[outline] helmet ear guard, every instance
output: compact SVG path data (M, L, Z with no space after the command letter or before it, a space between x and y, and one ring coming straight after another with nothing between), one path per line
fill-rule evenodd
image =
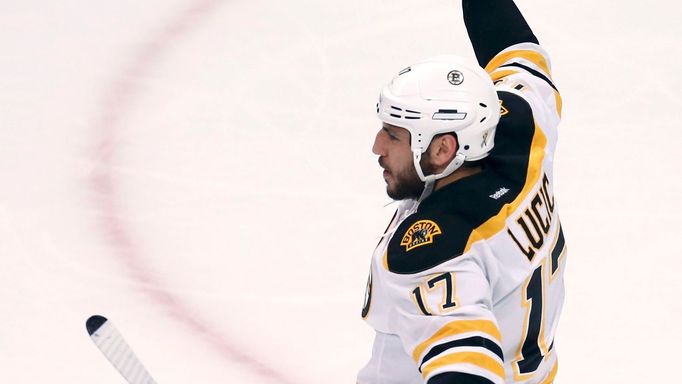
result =
M441 173L433 175L424 175L420 165L421 157L421 153L414 153L413 160L418 175L422 181L427 181L430 179L434 181L447 176L452 173L457 169L462 166L465 160L465 154L457 153L453 159L448 165Z
M449 175L457 169L466 161L475 161L486 157L494 145L495 129L500 117L498 97L491 79L485 70L463 58L451 55L444 55L421 61L403 70L387 85L382 89L377 107L377 113L380 120L386 123L407 129L411 135L411 146L415 168L421 180L427 183L425 190L432 188L435 181ZM456 134L459 146L453 159L443 172L435 175L424 175L420 164L421 156L428 148L434 136L451 132Z

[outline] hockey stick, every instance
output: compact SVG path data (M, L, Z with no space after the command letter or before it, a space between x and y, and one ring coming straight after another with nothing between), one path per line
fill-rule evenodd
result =
M127 381L130 384L157 384L150 375L114 325L103 316L93 315L86 322L86 328L93 342L110 362Z

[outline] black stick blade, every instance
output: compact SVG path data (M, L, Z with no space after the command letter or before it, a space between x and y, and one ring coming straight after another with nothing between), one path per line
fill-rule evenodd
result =
M107 320L105 317L98 315L94 315L87 319L86 324L86 328L88 332L89 335L91 335L97 331Z

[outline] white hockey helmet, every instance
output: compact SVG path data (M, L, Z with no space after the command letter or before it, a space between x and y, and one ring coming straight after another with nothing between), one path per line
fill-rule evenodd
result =
M421 180L431 184L455 171L466 161L474 161L486 157L494 145L495 129L500 117L500 109L497 94L491 79L486 71L476 64L458 56L452 55L441 55L421 61L403 70L388 84L382 89L377 107L377 113L380 120L386 123L407 129L411 135L411 149L413 153L414 165ZM421 155L427 150L434 135L450 132L456 133L459 146L455 157L441 174L424 176L420 164Z

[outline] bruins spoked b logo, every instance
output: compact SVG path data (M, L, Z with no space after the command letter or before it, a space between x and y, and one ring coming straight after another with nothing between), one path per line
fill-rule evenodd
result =
M449 82L453 85L458 85L462 84L464 80L464 76L463 75L460 71L456 70L453 70L448 73L447 77Z
M432 243L434 236L438 235L442 233L440 227L434 222L430 220L419 220L412 225L403 236L400 245L405 246L406 252L420 246Z

